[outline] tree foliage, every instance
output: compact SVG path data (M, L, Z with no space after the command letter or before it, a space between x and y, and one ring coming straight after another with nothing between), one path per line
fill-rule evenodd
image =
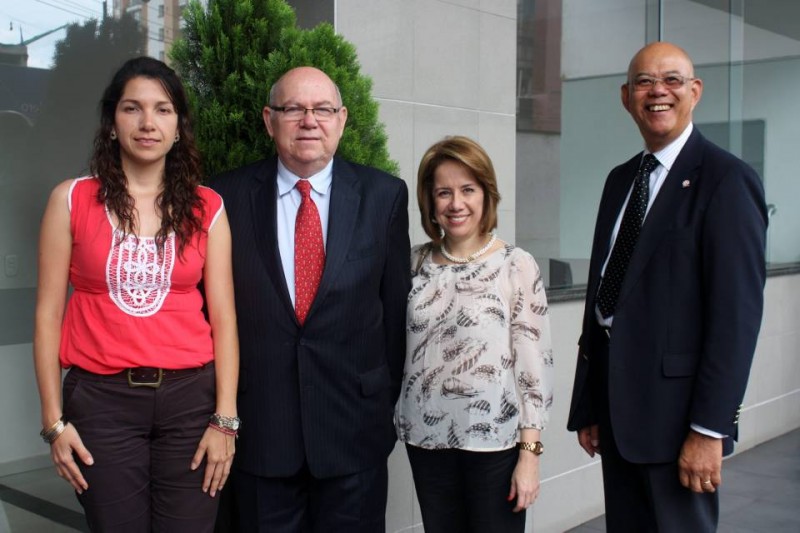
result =
M324 23L311 30L297 29L294 10L283 0L210 0L207 9L194 0L187 6L183 38L173 46L171 58L187 87L194 113L194 127L206 170L211 175L263 158L274 153L274 144L268 139L261 116L271 85L286 71L297 66L314 66L326 72L339 87L348 112L347 125L337 153L346 159L396 173L399 167L388 155L384 128L378 119L378 104L371 96L371 80L361 73L354 46L335 33L331 24Z

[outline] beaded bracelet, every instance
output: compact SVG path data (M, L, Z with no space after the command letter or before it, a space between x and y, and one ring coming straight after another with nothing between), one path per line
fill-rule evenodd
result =
M51 426L48 428L40 430L40 435L45 443L50 444L54 443L61 435L66 429L66 425L62 416Z

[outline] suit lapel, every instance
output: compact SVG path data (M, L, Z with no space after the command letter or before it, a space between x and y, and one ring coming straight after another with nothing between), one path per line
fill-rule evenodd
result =
M623 302L641 275L649 259L662 241L665 234L673 229L673 223L678 204L691 194L692 189L682 186L685 180L694 183L698 178L697 170L700 164L703 138L695 128L675 161L646 217L622 286L620 290L618 305Z
M309 320L324 300L331 287L334 283L344 265L356 224L361 198L358 185L358 179L351 166L342 160L334 158L333 175L328 220L325 266L319 288L309 313Z
M259 253L266 270L281 300L294 317L294 311L283 271L278 247L277 230L277 158L272 158L258 169L257 184L251 192L251 206L255 237Z

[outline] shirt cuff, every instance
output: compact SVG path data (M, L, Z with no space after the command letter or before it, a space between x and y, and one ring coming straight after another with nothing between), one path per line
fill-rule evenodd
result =
M694 431L707 436L719 439L726 438L728 435L721 434L703 427L693 423L689 426Z

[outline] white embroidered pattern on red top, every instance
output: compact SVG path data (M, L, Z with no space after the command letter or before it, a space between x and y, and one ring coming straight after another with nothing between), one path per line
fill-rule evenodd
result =
M170 289L175 257L175 234L170 234L164 243L163 249L159 255L155 239L151 237L137 237L133 235L125 236L120 230L113 230L112 243L106 267L106 277L111 299L124 312L133 316L144 317L153 315L161 308Z

